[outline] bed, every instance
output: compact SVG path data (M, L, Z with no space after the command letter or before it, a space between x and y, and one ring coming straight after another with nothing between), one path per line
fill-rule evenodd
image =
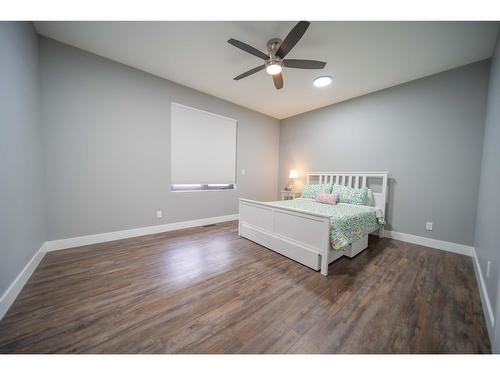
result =
M353 257L368 247L368 234L375 233L383 238L386 216L387 186L388 172L310 172L306 174L306 184L335 184L355 188L368 188L368 202L364 206L341 203L334 206L318 203L312 199L300 198L285 201L263 202L240 198L239 203L239 235L296 261L315 270L320 270L322 275L328 276L328 264L343 256Z

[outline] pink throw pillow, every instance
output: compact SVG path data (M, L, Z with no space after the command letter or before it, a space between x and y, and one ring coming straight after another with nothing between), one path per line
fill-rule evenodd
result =
M337 193L327 194L329 193L324 193L320 192L316 197L315 201L319 203L334 205L337 203L339 196L339 194Z

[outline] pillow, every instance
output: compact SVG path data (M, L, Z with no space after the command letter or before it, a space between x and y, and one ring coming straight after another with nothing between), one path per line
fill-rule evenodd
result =
M337 193L328 194L328 193L319 192L316 197L315 201L319 203L334 205L336 204L339 198L339 194Z
M366 205L368 198L368 188L363 188L357 189L345 186L334 184L331 191L339 194L339 203L345 203L359 205Z
M328 184L310 184L304 186L303 192L301 198L306 198L315 199L319 192L327 193L331 192L332 185Z

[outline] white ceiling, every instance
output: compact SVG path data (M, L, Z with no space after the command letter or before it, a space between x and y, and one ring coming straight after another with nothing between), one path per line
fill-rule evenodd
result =
M312 22L307 32L287 57L324 60L328 63L323 71L311 70L284 69L284 89L275 90L270 76L263 71L239 81L231 79L245 71L262 64L261 60L228 44L227 39L233 38L243 41L265 52L267 40L274 37L284 38L296 22L193 22L35 22L36 28L40 34L227 100L280 119L463 65L491 57L498 29L498 23L486 22ZM332 74L334 80L332 85L321 89L313 87L312 79L324 73Z

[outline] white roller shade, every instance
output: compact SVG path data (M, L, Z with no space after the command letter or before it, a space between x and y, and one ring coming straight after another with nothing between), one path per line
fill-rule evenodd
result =
M233 119L175 103L171 104L171 184L234 184L236 168L236 151L237 121Z

